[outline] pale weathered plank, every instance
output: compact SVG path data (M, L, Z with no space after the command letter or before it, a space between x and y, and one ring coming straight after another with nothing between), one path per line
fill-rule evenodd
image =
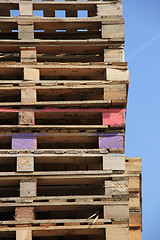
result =
M27 157L25 156L21 157L23 156L19 157L18 155L17 160L17 172L33 172L34 170L34 157L31 156Z
M21 103L36 103L37 101L37 96L36 89L28 88L25 88L21 89Z
M25 180L21 180L20 183L20 197L35 197L37 194L37 184L36 180L29 180L29 179L27 180L23 179Z
M32 16L33 14L33 6L32 2L25 2L21 1L19 4L19 15L22 16Z
M125 218L129 218L129 205L125 204L127 205L114 205L114 202L113 205L108 206L104 206L104 218L117 218L121 219Z
M104 49L104 62L124 62L124 49Z
M127 225L108 225L106 228L106 240L129 240L129 229Z
M30 40L34 39L34 25L32 24L24 25L26 24L18 24L18 38L21 39L26 39Z
M124 38L124 25L123 23L119 24L107 24L103 23L102 26L102 38Z
M28 228L29 229L23 229L25 228L21 229L20 228L16 230L16 240L32 240L32 230Z
M31 81L31 80L33 81L37 81L41 78L40 77L39 69L30 68L24 67L24 80Z
M17 113L19 114L19 124L22 125L34 125L35 123L35 121L34 112L27 111L29 112L21 112Z
M127 70L121 70L117 69L107 68L106 71L106 79L110 81L127 81L128 83L129 79L129 71Z
M15 210L15 220L18 221L33 220L35 218L34 207L16 207Z
M21 62L24 63L28 63L33 62L31 63L36 63L37 59L37 55L36 48L34 47L20 47L21 53L20 51L21 55L20 53L21 58Z
M104 4L106 3L101 4L97 4L97 15L100 16L116 16L114 15L119 16L117 15L121 16L122 14L122 2L114 2L114 5L111 1L111 4Z
M103 169L105 170L109 169L123 171L125 170L125 158L123 154L118 154L120 155L116 154L118 155L107 155L103 156Z

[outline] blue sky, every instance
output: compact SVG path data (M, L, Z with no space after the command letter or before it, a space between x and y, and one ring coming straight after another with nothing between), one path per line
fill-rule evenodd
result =
M148 240L152 239L156 240L160 240L160 222L159 218L160 214L160 209L159 205L160 201L160 182L159 178L160 158L159 154L160 142L160 112L159 108L160 102L160 0L123 0L123 13L125 20L125 32L126 36L125 51L126 60L129 64L130 78L129 96L128 100L127 115L126 147L126 157L142 157L143 177L143 225L142 240Z

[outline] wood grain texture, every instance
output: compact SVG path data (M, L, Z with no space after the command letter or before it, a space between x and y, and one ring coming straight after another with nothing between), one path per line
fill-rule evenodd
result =
M21 156L20 158L18 155L17 160L17 172L33 172L34 170L34 157L30 156L29 157L25 156Z
M125 169L125 158L123 154L118 154L120 155L116 154L118 155L107 155L103 156L103 170L111 169L114 170L124 171Z
M141 240L141 229L133 228L132 227L129 231L129 240Z
M123 143L124 134L122 133L108 133L107 135L106 133L104 137L99 137L99 148L104 149L123 149L123 147L124 141Z
M15 219L18 221L31 220L35 218L34 209L34 207L16 207L15 210Z
M129 229L127 225L110 225L106 227L106 240L129 240Z
M37 97L36 90L31 88L25 88L21 90L21 103L35 103L37 101Z
M12 149L36 149L37 147L37 141L36 137L28 136L30 137L23 136L25 137L21 136L23 137L17 136L13 136L12 139Z
M34 112L27 111L25 112L20 111L22 112L19 112L19 124L22 125L34 125L35 123Z
M119 203L119 206L114 205L114 202L113 205L108 206L104 206L104 218L117 218L121 219L125 218L129 218L129 206L127 205L120 205Z
M31 180L27 179L29 180L25 179L27 180L21 180L20 183L20 197L35 197L37 194L37 184L36 180Z
M32 240L32 230L30 229L20 229L20 228L16 230L16 240Z
M126 113L125 115L126 110L124 109L108 109L108 112L102 114L103 121L103 125L110 125L112 127L117 127L124 126L125 124L125 117Z

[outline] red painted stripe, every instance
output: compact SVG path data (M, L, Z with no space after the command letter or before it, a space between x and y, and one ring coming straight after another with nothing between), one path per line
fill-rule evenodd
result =
M63 112L61 113L66 112L95 112L106 113L106 117L107 116L114 113L117 114L122 111L123 112L125 112L125 109L96 109L98 108L94 109L90 108L91 109L80 109L76 108L62 109L51 107L52 108L47 107L49 108L39 109L18 109L4 108L0 108L0 112ZM105 116L104 118L106 118Z

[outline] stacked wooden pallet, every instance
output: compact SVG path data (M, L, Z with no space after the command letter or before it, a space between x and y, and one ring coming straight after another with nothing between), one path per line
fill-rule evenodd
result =
M129 78L127 63L124 62L124 21L122 17L122 4L121 0L95 1L8 1L0 0L0 122L1 126L0 137L0 239L17 240L92 240L141 240L141 198L141 160L136 158L125 158L125 121L126 115L127 93ZM37 16L37 12L42 14L41 18ZM12 17L16 12L17 16Z

